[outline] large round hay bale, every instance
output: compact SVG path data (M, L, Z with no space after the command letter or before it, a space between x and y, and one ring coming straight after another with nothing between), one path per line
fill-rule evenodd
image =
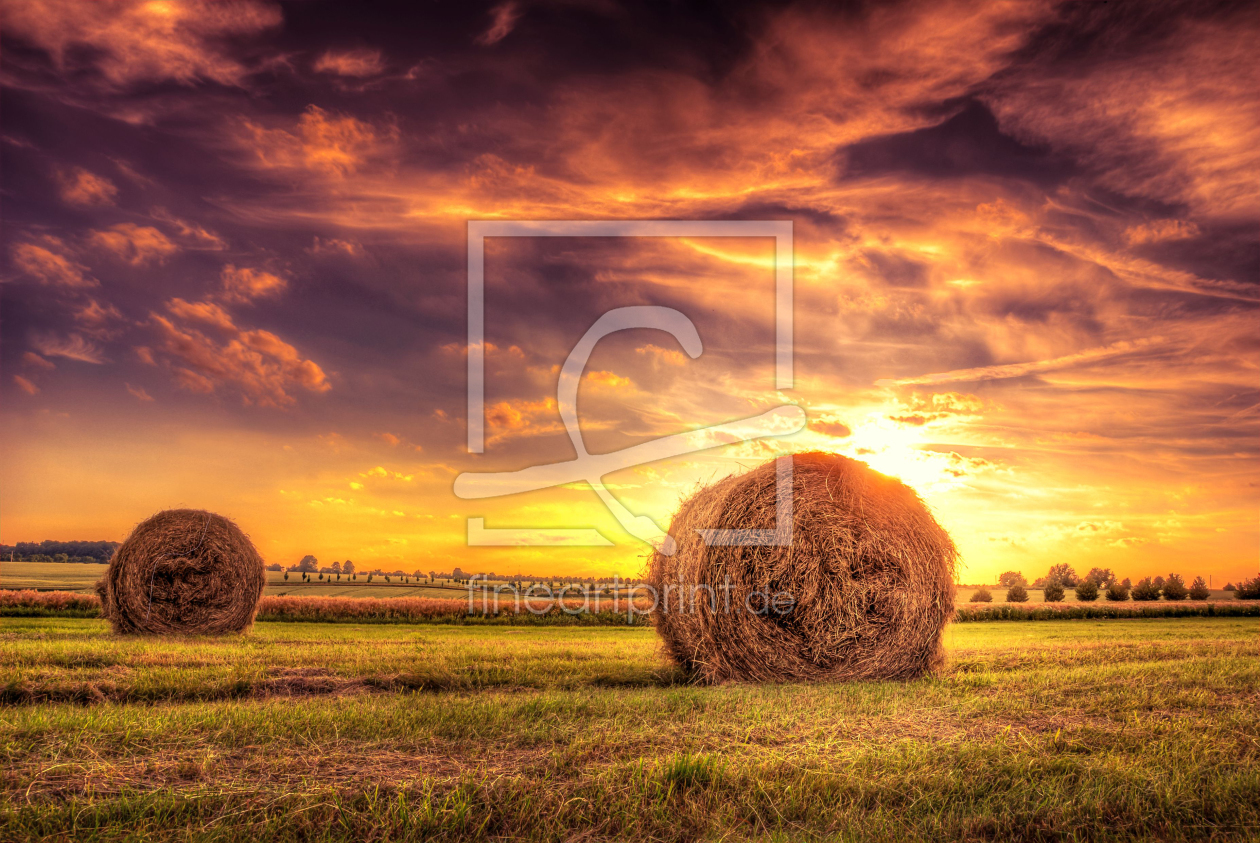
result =
M160 512L137 526L113 555L105 579L103 614L118 633L214 635L242 631L251 626L266 580L264 562L247 536L229 519L205 510L176 509Z
M942 663L942 630L953 612L953 584L957 552L951 539L912 489L860 462L834 454L808 453L793 456L793 511L790 546L708 546L698 529L766 529L776 527L775 460L701 489L682 504L669 529L676 543L675 555L652 554L647 579L656 591L655 625L670 656L704 682L755 681L902 679L922 675Z

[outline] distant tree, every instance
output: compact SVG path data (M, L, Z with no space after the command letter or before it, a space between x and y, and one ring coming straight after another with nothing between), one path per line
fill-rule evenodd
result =
M334 561L331 566L331 573L340 574L343 570L340 561Z
M1162 589L1165 583L1164 577L1160 576L1156 576L1153 581L1153 585L1157 588Z
M1044 587L1043 597L1045 602L1060 602L1064 599L1065 591L1063 584L1057 580L1051 579Z
M1127 577L1122 581L1122 585L1127 589L1132 589L1132 584L1131 579Z
M371 583L373 576L370 572L367 576L367 583Z
M385 575L384 578L387 583L390 582L390 577L389 575Z
M1017 583L1009 588L1006 595L1006 602L1015 603L1020 603L1027 602L1028 598L1028 594L1024 585Z
M1079 581L1075 589L1075 597L1077 601L1086 602L1091 602L1097 600L1099 593L1099 585L1088 577Z
M992 595L988 589L982 586L974 590L969 602L978 603L988 603L992 602Z
M1207 584L1201 576L1197 576L1188 590L1188 594L1191 600L1201 601L1206 600L1210 597L1210 591Z
M324 575L321 571L318 575L318 578L321 582L324 578Z
M1095 586L1101 587L1105 587L1111 584L1116 578L1110 568L1105 568L1093 567L1083 579L1092 581Z
M1131 595L1133 600L1138 601L1155 601L1159 599L1160 595L1160 587L1155 584L1150 577L1145 577L1136 584L1132 589Z
M1175 601L1185 600L1188 595L1188 590L1181 575L1175 573L1171 573L1162 585L1162 595L1166 600Z
M340 581L341 577L341 575L342 574L338 573L336 575L336 581Z
M1238 583L1235 589L1235 598L1241 600L1260 600L1260 575L1255 578L1243 580Z
M1073 568L1068 563L1060 563L1051 567L1045 579L1048 583L1052 582L1057 583L1066 588L1070 588L1075 586L1077 581L1077 576Z
M303 557L297 565L292 570L305 573L318 572L318 561L315 556L308 555Z
M999 585L1004 588L1010 588L1017 584L1027 586L1027 581L1023 575L1017 571L1008 571L1001 574L998 581Z
M273 563L266 566L265 570L279 572L283 570L283 566L278 563Z
M1235 586L1231 581L1225 585L1223 590L1231 592L1235 590Z
M1106 597L1108 601L1119 602L1130 600L1130 586L1128 578L1122 582L1118 582L1114 580L1107 586L1106 593Z
M289 579L289 572L285 571L287 572L284 572L283 579L286 581L290 580Z

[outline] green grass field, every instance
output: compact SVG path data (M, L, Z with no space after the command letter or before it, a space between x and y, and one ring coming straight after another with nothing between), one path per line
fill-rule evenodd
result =
M950 664L939 678L906 682L695 688L662 659L652 630L628 628L493 628L398 625L261 624L240 639L117 639L97 620L6 619L0 629L0 839L326 840L518 837L549 840L842 839L846 840L1255 839L1260 833L1260 666L1255 619L1191 619L954 625L946 630Z

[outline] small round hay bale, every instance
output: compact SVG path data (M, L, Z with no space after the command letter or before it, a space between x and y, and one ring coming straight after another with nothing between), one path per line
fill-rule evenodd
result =
M230 519L204 510L177 509L160 512L137 526L113 555L105 579L103 613L117 633L215 635L246 630L251 626L266 580L263 560L245 534Z
M930 672L943 661L942 631L953 611L953 584L957 553L953 542L912 489L856 460L828 453L806 453L793 456L793 510L791 546L708 546L698 529L766 529L775 527L775 460L701 489L682 504L669 529L677 545L674 556L652 554L647 579L656 591L655 625L669 655L703 682L756 681L907 679Z

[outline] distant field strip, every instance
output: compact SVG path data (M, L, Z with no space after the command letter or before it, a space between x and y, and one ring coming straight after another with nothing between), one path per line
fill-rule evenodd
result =
M500 601L497 612L489 610L495 605L478 597L472 601L413 597L375 598L265 595L260 602L257 620L338 623L427 623L529 625L629 625L647 623L651 603L643 598L633 599L633 613L630 598L605 599L594 605L575 599L563 601L563 610L557 601L535 600L528 606L506 598ZM1260 617L1260 602L1254 601L1131 604L1003 604L986 606L962 605L956 608L954 622L1203 617ZM100 615L99 599L94 595L65 592L0 591L0 617L47 617L94 618Z

